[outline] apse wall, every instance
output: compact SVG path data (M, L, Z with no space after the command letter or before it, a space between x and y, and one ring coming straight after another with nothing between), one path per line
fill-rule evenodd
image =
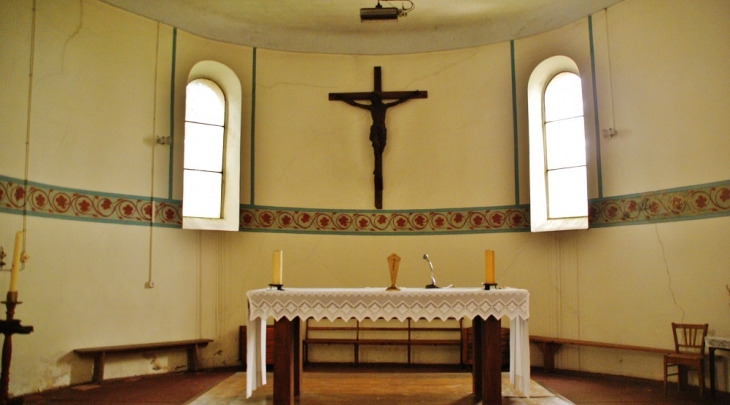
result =
M269 284L272 250L284 249L284 284L294 287L385 287L388 282L386 257L394 252L402 257L399 285L418 288L429 281L428 265L420 258L429 253L440 285L477 286L483 281L483 250L495 249L498 283L531 291L531 334L664 348L672 347L670 322L709 322L711 334L729 336L729 284L730 140L730 56L724 51L730 32L727 2L629 0L555 31L507 43L443 52L403 55L362 56L291 53L213 42L94 1L36 1L0 2L0 102L0 210L0 245L10 253L15 232L25 228L29 259L20 275L17 317L35 328L32 334L14 338L10 391L16 395L89 380L92 363L73 354L75 348L205 337L216 341L202 352L205 367L238 365L238 327L246 323L246 292ZM576 61L583 79L591 213L589 230L530 234L526 88L530 73L543 59L562 54ZM216 60L235 71L243 87L240 231L231 233L181 230L180 220L184 90L190 68L201 60ZM381 66L384 91L424 90L429 95L391 108L387 114L388 142L383 158L384 210L373 209L373 152L368 135L371 121L368 112L328 98L328 93L371 91L374 66ZM662 365L658 355L595 349L562 348L555 364L561 368L661 379ZM160 353L155 355L112 359L105 369L109 378L174 371L186 367L182 354ZM727 362L721 362L719 388L728 390ZM603 128L616 128L617 137L600 137ZM170 136L172 145L155 144L155 138ZM540 353L533 346L533 365L541 365Z

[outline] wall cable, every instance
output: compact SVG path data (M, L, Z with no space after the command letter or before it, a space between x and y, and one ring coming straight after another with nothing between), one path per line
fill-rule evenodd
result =
M150 206L149 239L149 253L148 280L144 287L149 288L154 288L153 277L153 232L156 213L156 208L154 199L155 185L155 151L157 142L156 135L156 123L157 91L158 78L159 48L160 24L158 21L157 26L155 57L155 67L153 93L152 124L152 141L151 164Z
M32 101L33 88L34 68L35 40L36 26L36 0L33 0L32 7L31 32L30 43L29 69L28 96L26 118L25 156L23 189L25 193L23 200L22 227L23 236L22 241L22 252L26 252L27 212L27 196L29 172L30 146L31 123ZM19 270L24 270L25 264L23 260Z
M604 12L605 19L606 41L607 65L608 69L609 91L610 93L609 98L610 102L612 127L610 128L616 129L616 124L614 111L614 94L611 59L610 44L610 38L608 16L608 9L605 9Z

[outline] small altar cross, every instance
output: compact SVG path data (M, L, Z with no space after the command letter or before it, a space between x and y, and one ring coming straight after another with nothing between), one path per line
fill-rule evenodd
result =
M370 129L370 140L373 146L375 163L374 167L375 208L382 209L382 193L383 187L382 164L382 156L387 140L387 131L385 123L386 111L389 108L413 98L427 98L427 91L412 91L382 92L381 67L377 65L374 69L374 90L370 92L336 93L329 93L329 100L343 101L350 105L370 111L373 122ZM368 104L356 102L360 100L365 100L371 102ZM385 104L383 100L396 100Z

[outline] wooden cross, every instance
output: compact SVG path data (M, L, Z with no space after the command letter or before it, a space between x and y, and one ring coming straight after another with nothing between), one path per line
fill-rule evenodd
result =
M382 164L382 156L387 140L387 131L385 123L386 111L389 108L413 98L427 98L427 91L409 91L387 92L382 92L381 69L380 65L374 68L374 90L370 92L336 93L329 93L329 100L343 101L350 105L370 111L373 120L370 130L370 140L373 146L375 162L374 169L375 207L382 210L382 193L383 187ZM356 102L360 100L365 100L371 102L368 104ZM383 100L396 100L385 104Z

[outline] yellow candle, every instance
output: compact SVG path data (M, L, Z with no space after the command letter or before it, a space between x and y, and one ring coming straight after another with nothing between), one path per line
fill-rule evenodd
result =
M485 284L495 284L495 259L493 250L485 250Z
M22 230L16 233L13 260L11 270L11 276L10 281L9 292L17 292L17 281L18 273L20 266L20 261L22 246Z
M272 278L272 284L280 285L284 283L282 281L283 279L283 251L279 250L275 250L273 253Z

